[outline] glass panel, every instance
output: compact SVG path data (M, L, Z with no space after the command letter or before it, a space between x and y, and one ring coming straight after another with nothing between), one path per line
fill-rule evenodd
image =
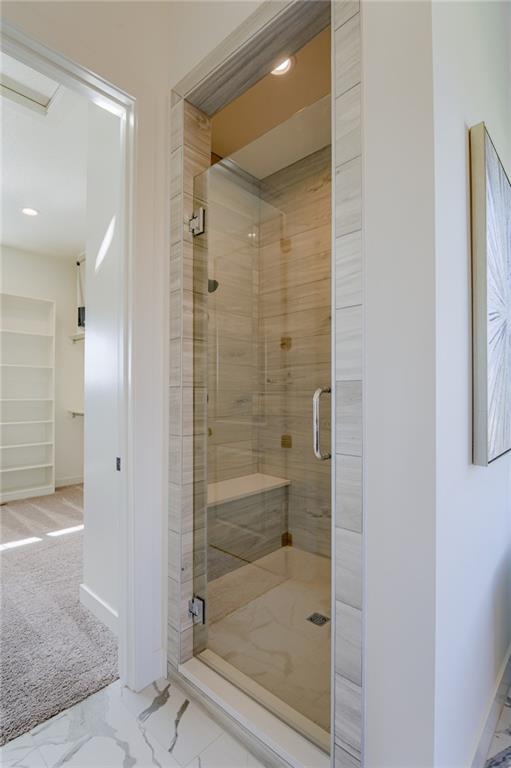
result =
M330 146L262 180L250 176L230 161L222 161L194 179L195 206L206 207L206 233L194 239L195 308L194 315L194 412L195 416L194 593L206 600L206 624L194 624L194 653L324 749L329 750L330 708L330 594L331 566L330 461L317 461L312 450L312 395L317 388L330 386L331 295L330 290ZM322 399L321 438L324 452L330 449L330 397Z

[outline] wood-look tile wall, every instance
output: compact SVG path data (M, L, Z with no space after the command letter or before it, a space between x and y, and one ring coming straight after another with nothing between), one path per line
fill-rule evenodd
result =
M331 557L331 462L317 462L312 452L312 395L317 387L331 385L331 148L327 147L261 180L261 199L275 210L273 215L268 214L261 226L260 261L260 310L261 380L259 434L260 471L289 479L288 531L296 548ZM322 418L322 440L325 451L330 445L330 398L324 397Z
M170 265L169 351L169 506L168 529L168 663L174 667L191 657L193 646L193 631L187 607L193 591L194 548L198 556L205 551L194 540L200 533L200 529L194 533L194 514L205 517L205 436L195 435L194 422L206 405L205 357L206 347L204 335L206 331L205 314L207 289L206 250L203 260L194 255L192 237L188 230L188 220L193 212L193 178L210 166L211 131L209 118L183 100L175 97L171 112L171 242ZM202 471L202 482L194 486L194 476L197 480Z
M330 557L331 551L331 504L330 463L318 463L312 453L311 424L312 395L317 386L331 384L331 220L329 203L331 192L331 154L329 146L259 182L231 166L216 165L206 176L203 193L207 209L207 232L194 242L207 248L207 276L219 285L207 298L208 331L208 418L207 479L210 483L259 472L291 480L282 502L272 494L261 495L247 503L237 502L208 511L208 544L251 561L281 546L283 533L291 533L294 546ZM323 414L323 445L330 445L330 401L325 402Z
M259 219L259 186L230 168L217 163L208 175L206 196L207 214L207 233L198 238L207 248L207 264L208 278L217 281L218 287L207 296L208 326L207 332L208 344L208 482L212 483L258 472L257 439L257 427L254 417L255 396L258 388L258 274L259 264L256 232Z
M335 253L332 278L335 282L335 409L336 413L335 460L336 481L335 500L335 696L334 731L336 768L355 768L362 765L363 722L362 645L363 608L362 559L363 546L362 497L362 212L361 185L361 121L360 10L358 0L333 0L333 46L335 61L334 108L335 228Z

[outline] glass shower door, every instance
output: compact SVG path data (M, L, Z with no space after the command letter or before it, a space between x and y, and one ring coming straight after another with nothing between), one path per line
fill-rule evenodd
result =
M323 182L331 161L329 149L320 156L302 161L303 167L286 169L267 179L255 179L228 160L220 162L195 178L194 205L205 209L205 233L194 238L194 270L197 301L194 316L194 487L194 593L205 602L205 621L194 623L194 654L323 748L329 749L330 696L330 462L315 459L312 438L312 400L315 389L330 386L330 221L316 220L307 209L310 180ZM323 398L321 423L323 447L329 450L330 398Z

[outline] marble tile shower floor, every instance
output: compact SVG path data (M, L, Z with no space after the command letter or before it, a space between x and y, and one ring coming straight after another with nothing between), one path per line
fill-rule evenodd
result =
M208 629L208 649L326 731L330 730L330 643L331 621L319 627L306 619L315 612L331 617L330 592L331 570L329 559L290 547L284 547L254 562L221 577L208 585L208 598L210 621Z

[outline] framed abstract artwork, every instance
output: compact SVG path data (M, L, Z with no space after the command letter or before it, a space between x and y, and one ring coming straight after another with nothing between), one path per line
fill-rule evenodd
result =
M471 196L472 230L473 344L473 463L486 466L511 450L511 183L484 124L480 123L470 129Z

